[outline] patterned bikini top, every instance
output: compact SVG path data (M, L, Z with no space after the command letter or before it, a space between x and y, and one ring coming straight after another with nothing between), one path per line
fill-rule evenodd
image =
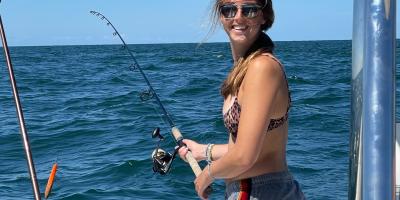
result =
M234 101L232 105L227 111L227 112L223 114L224 125L232 135L235 142L235 140L237 135L240 116L241 108L240 104L239 104L237 96L234 96ZM288 106L285 115L279 118L270 120L267 131L268 132L283 125L287 120L288 118L288 114L291 103L290 91L289 93ZM277 62L278 62L282 69L283 70L283 68L281 64L276 58L269 54L264 54L262 55L267 55L269 56ZM288 87L288 83L285 74L286 83Z

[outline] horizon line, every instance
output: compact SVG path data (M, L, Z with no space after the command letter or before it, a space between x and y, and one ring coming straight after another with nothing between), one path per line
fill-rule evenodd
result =
M112 45L123 45L120 43L107 43L105 44L54 44L34 45L8 45L11 47L43 47L62 46L93 46ZM222 43L230 43L227 41L215 41L211 42L175 42L155 43L130 43L126 45L157 45L176 44L203 44ZM332 41L350 41L353 39L319 39L315 40L277 40L272 42L313 42ZM396 40L400 39L400 38L396 38Z

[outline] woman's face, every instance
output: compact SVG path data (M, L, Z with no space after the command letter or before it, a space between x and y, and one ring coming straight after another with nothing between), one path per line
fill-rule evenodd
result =
M261 9L263 5L260 5L257 0L225 0L222 5L220 9L220 20L222 24L224 29L230 38L231 42L239 44L245 44L252 43L256 38L260 32L261 25L265 23Z

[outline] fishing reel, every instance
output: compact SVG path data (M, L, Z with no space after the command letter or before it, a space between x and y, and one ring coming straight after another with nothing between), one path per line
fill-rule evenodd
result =
M153 167L153 171L162 175L164 175L168 173L171 167L173 161L180 147L180 146L174 150L173 154L170 153L160 148L160 142L165 139L164 138L160 133L160 128L156 128L153 132L152 134L152 138L159 138L156 149L152 152Z

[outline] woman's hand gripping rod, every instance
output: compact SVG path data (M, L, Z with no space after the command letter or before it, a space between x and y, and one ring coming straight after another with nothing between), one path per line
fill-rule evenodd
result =
M190 151L188 151L185 157L189 164L196 176L197 177L202 171L202 170L195 159ZM185 145L182 143L183 137L179 129L175 127L172 127L172 133L179 146Z

